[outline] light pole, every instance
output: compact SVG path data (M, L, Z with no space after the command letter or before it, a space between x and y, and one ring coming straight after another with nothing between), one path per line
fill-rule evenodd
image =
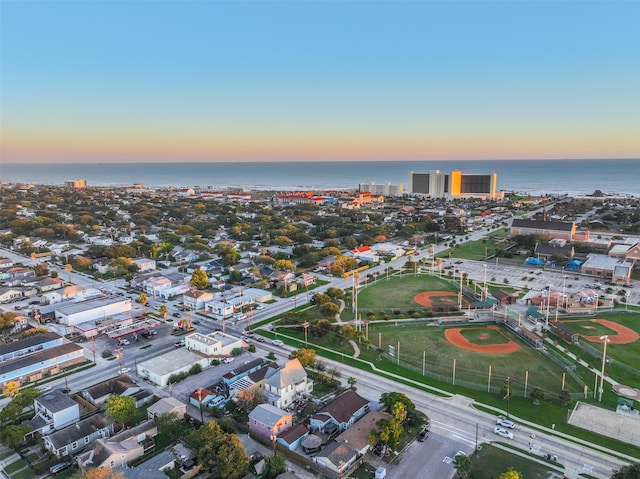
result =
M304 329L305 337L305 350L308 346L307 339L307 334L308 328L310 325L311 324L307 321L305 321L302 325Z
M604 344L602 364L600 383L599 396L599 402L601 402L603 393L604 378L606 359L606 355L607 343L610 341L607 334L600 337Z
M483 297L483 301L486 301L487 299L487 265L485 264L483 264L484 270L484 284Z
M566 308L566 281L568 278L569 277L565 275L564 277L563 275L563 291L562 304L563 308Z
M460 276L460 285L458 301L459 303L459 309L462 310L462 296L463 278L463 272L461 271L459 272Z

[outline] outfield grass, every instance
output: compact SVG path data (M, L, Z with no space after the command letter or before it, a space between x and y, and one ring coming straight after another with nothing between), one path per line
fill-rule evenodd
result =
M554 470L524 457L518 456L484 443L481 449L471 456L471 470L468 479L494 479L511 468L519 472L522 478L531 479L547 479L552 471Z
M436 276L424 275L415 276L409 273L401 277L395 276L388 281L386 279L379 279L375 284L371 284L361 290L358 294L358 305L360 310L371 309L386 309L399 308L403 309L411 307L420 308L425 307L417 304L413 299L417 294L429 291L444 291L457 292L458 288L450 282Z
M446 341L444 327L424 326L404 327L394 324L378 324L369 326L369 336L375 345L380 344L385 352L389 345L396 347L400 344L400 359L405 362L421 370L424 361L426 370L453 380L453 361L457 362L455 372L457 382L466 381L480 385L484 384L489 385L489 367L491 367L491 386L496 386L503 383L507 377L511 377L511 387L515 390L524 391L526 381L528 392L532 391L534 387L553 392L562 390L562 377L564 370L549 360L539 352L522 342L506 328L501 328L501 332L511 340L521 345L521 350L507 354L487 354L470 351L455 346ZM499 335L501 344L506 341L503 335L485 327L476 327L465 325L467 337L482 334ZM581 392L583 387L567 375L565 379L565 388L570 392ZM481 344L480 340L471 340L476 343Z

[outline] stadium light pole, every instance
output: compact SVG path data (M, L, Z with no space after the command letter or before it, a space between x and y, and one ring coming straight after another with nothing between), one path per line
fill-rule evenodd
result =
M484 270L484 284L483 297L483 301L486 301L487 299L487 265L485 264L483 264Z
M563 275L563 293L562 302L563 308L566 308L566 281L568 278L569 277L565 275L564 277Z
M607 334L600 337L604 344L602 364L600 383L599 394L599 402L603 401L602 400L604 382L604 378L606 359L606 355L607 343L610 341Z
M459 309L462 310L462 297L463 279L463 273L460 269L459 273L460 277L460 281L459 298L458 296L459 302Z

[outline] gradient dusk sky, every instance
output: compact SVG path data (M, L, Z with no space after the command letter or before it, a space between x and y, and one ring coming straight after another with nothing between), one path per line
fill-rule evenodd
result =
M0 0L0 161L7 163L162 161L429 160L640 157L640 1L359 1L260 1L112 1Z

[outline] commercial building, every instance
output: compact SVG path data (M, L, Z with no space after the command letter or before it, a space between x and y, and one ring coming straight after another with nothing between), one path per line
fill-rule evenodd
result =
M454 170L449 173L445 173L438 170L433 170L425 173L420 173L412 171L409 174L409 190L410 194L428 196L434 198L454 199L455 198L474 198L497 199L503 197L503 193L497 191L497 173L483 174L466 174L458 170Z
M71 305L58 308L55 311L56 319L62 324L69 326L73 326L90 321L102 320L121 313L130 313L132 309L132 304L130 299L118 296L92 300L76 303Z
M82 179L76 179L74 180L66 180L65 183L65 187L70 188L85 188L86 186L86 180Z
M383 184L376 184L373 182L369 183L363 183L359 184L359 192L368 192L374 195L391 196L401 196L404 192L404 186L401 184L397 185L393 185L389 183Z

